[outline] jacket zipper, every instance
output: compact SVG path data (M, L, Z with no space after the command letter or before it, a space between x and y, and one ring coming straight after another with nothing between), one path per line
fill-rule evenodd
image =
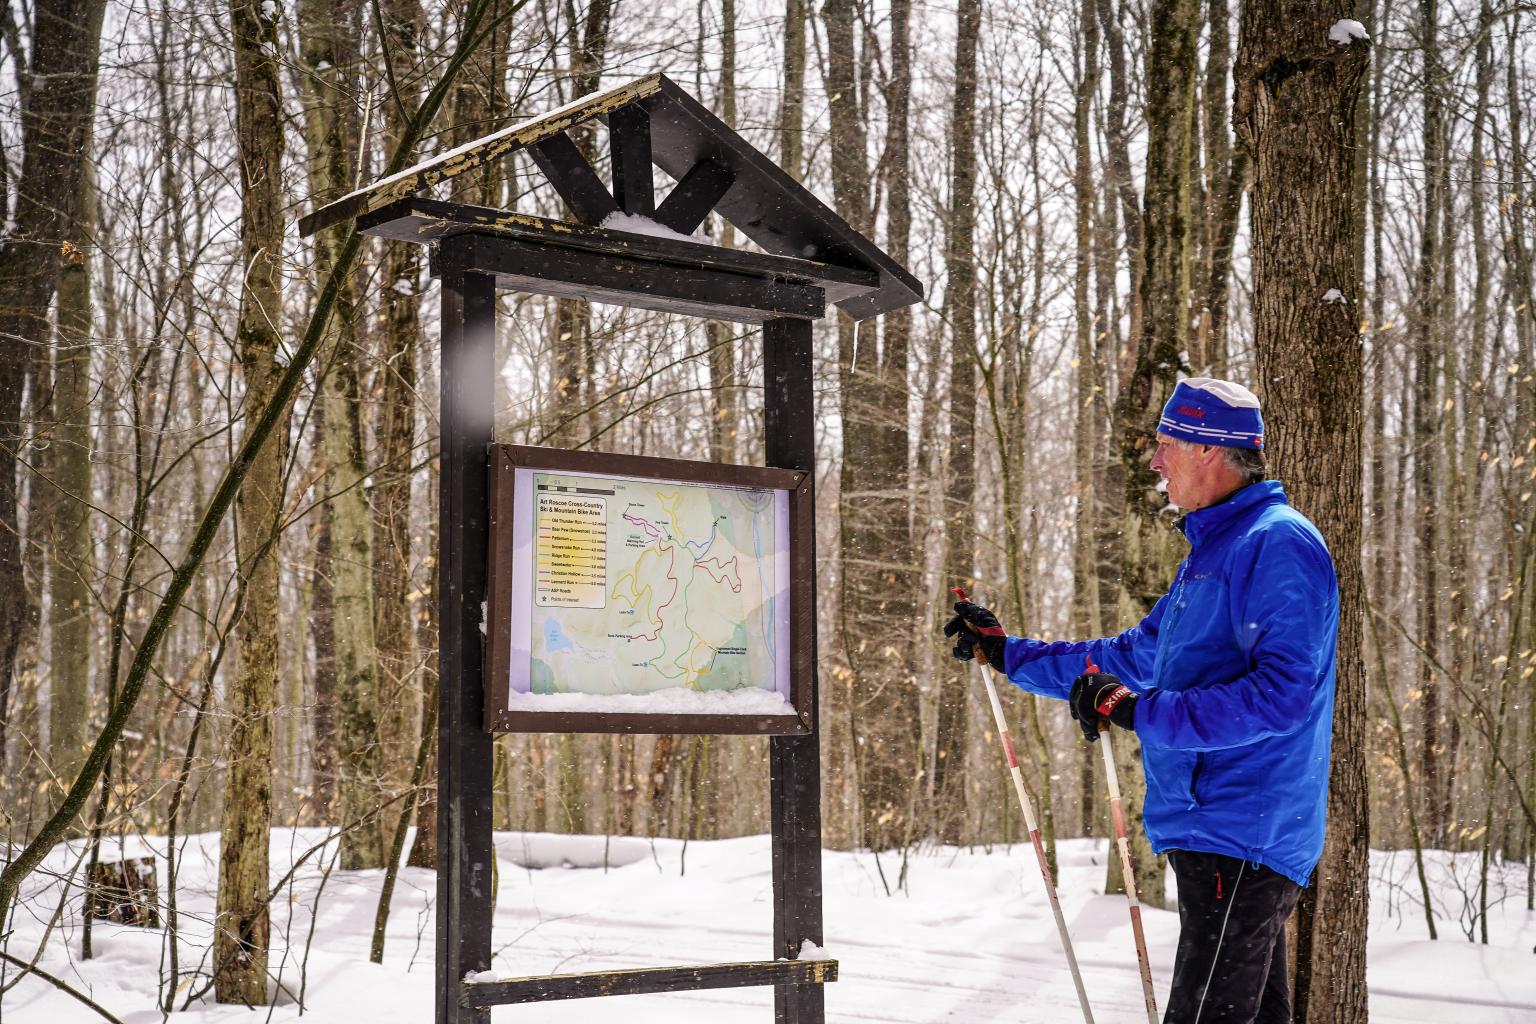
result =
M1187 561L1180 566L1171 590L1172 598L1172 611L1165 625L1166 630L1171 633L1178 622L1182 617L1183 608L1182 603L1184 591L1184 583L1188 563Z
M1197 753L1194 767L1192 771L1190 783L1190 796L1191 802L1197 805L1200 803L1198 787L1198 782L1205 763L1205 758L1203 753Z

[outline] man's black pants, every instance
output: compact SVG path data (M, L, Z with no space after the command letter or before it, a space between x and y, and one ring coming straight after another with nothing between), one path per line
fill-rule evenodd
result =
M1302 889L1289 879L1267 867L1217 854L1176 850L1167 854L1176 876L1181 930L1164 1024L1291 1024L1291 1007L1287 972L1284 928Z

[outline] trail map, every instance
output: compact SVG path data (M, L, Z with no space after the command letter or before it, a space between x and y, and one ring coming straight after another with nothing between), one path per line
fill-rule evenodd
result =
M702 692L777 688L776 661L781 633L783 551L778 550L774 490L532 471L532 577L529 685L532 693L643 694L678 688Z

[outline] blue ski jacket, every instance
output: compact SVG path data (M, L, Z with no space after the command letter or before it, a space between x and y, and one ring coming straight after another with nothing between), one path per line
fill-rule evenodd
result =
M1268 481L1245 486L1220 504L1189 513L1182 524L1191 548L1170 589L1139 624L1115 637L1077 642L1049 642L1010 636L1005 643L1004 670L1011 681L1030 692L1065 700L1088 658L1139 694L1134 720L1147 782L1142 822L1155 850L1182 849L1227 855L1262 864L1305 886L1323 848L1334 694L1339 601L1337 579L1331 558L1317 527L1289 506L1280 483Z

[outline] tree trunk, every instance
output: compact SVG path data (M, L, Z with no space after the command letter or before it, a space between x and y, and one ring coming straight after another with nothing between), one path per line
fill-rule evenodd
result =
M373 537L373 576L379 700L382 713L380 729L386 779L393 786L406 782L418 744L422 681L414 642L412 552L410 508L417 406L421 247L391 242L384 247L380 284L378 392L382 395L375 414L378 461L372 493ZM384 26L381 44L397 97L386 98L382 110L386 146L394 149L406 130L406 120L419 101L420 88L418 39L424 24L419 0L390 0L379 7Z
M1208 0L1209 48L1204 86L1205 212L1198 337L1199 341L1191 362L1196 370L1219 376L1224 375L1227 362L1227 329L1231 257L1248 170L1246 153L1231 146L1227 105L1229 68L1231 59L1230 12L1228 0Z
M1196 0L1155 0L1148 10L1150 41L1147 65L1158 77L1160 87L1149 92L1147 112L1148 132L1139 288L1140 327L1130 372L1115 403L1120 449L1108 475L1109 486L1123 494L1124 509L1119 562L1128 618L1143 616L1166 590L1178 555L1165 512L1166 504L1147 456L1161 410L1188 355L1192 235L1190 198L1192 127L1195 105L1199 11ZM1152 851L1140 826L1142 781L1140 745L1132 739L1115 745L1141 889L1152 905L1162 905L1165 865ZM1123 886L1116 860L1106 864L1106 890L1120 891Z
M951 154L948 223L944 253L947 281L944 296L944 313L951 330L948 477L943 493L946 529L942 587L975 587L975 545L977 357L975 236L977 54L981 20L981 0L958 0L950 121ZM966 806L966 753L969 743L969 690L974 672L968 665L946 666L939 682L935 729L934 789L936 805L962 811ZM965 815L959 814L962 824L940 835L947 841L960 841ZM1004 800L1005 783L991 791Z
M92 501L91 356L93 339L92 276L87 245L97 232L94 172L88 165L80 175L81 189L68 236L74 240L59 278L56 344L53 348L51 419L48 435L48 471L53 483L34 487L34 496L46 491L50 522L39 525L49 540L49 582L47 612L50 624L50 767L64 781L75 778L88 748L91 711L90 676L93 596L89 582L94 562L90 518Z
M1508 18L1506 32L1506 96L1508 107L1510 174L1517 176L1514 180L1527 181L1530 172L1523 140L1525 136L1524 103L1521 92L1518 55L1524 52L1519 42L1521 38L1520 14L1516 12ZM1536 274L1527 236L1530 204L1505 203L1508 229L1505 238L1511 271L1509 288L1515 305L1524 304L1526 311L1536 310ZM1536 701L1526 700L1526 733L1527 737L1525 790L1527 802L1536 804ZM1536 317L1524 316L1514 318L1518 358L1521 366L1529 366L1536 350ZM1527 876L1527 910L1536 909L1536 827L1528 826L1526 840ZM1524 412L1527 406L1517 404L1517 410ZM1529 422L1528 416L1519 416L1520 422ZM1529 396L1529 389L1521 389L1522 396Z
M1112 186L1118 198L1124 229L1131 287L1129 336L1133 341L1140 336L1141 313L1140 308L1143 236L1141 207L1136 193L1129 147L1129 131L1126 123L1130 73L1126 66L1126 47L1119 9L1112 0L1095 0L1098 21L1104 37L1109 73L1109 87L1105 116L1107 164L1107 184ZM1126 369L1133 363L1127 360Z
M268 851L272 778L272 715L275 709L278 642L278 566L274 551L282 506L283 466L287 449L288 415L285 411L270 439L250 466L237 500L237 555L244 596L239 632L239 664L229 692L231 723L228 744L214 956L215 995L220 1002L258 1005L267 1003L267 958L270 932ZM245 381L244 408L252 411L268 407L281 371L278 361L283 227L281 164L283 118L276 9L250 0L233 0L230 8L236 76L235 101L241 184L242 298L237 344Z
M1422 56L1424 108L1422 134L1425 174L1424 197L1421 213L1419 260L1416 276L1417 311L1413 319L1415 354L1413 385L1414 512L1418 523L1414 545L1419 610L1418 635L1431 652L1437 651L1439 639L1439 561L1436 545L1438 503L1437 438L1439 421L1437 328L1442 306L1440 291L1440 235L1444 197L1444 114L1441 94L1438 40L1438 0L1421 0L1419 42ZM1446 823L1441 814L1441 787L1440 682L1430 662L1419 658L1421 702L1421 756L1426 825L1431 846L1444 844Z
M779 128L780 165L796 180L800 180L804 174L803 157L804 85L806 65L806 11L805 0L786 0L784 24L784 76Z
M1363 374L1359 330L1362 289L1357 274L1356 132L1356 98L1368 61L1368 42L1338 45L1329 41L1330 26L1353 13L1347 0L1301 6L1274 0L1246 0L1235 74L1234 128L1252 158L1253 313L1255 341L1267 417L1266 446L1294 504L1319 526L1335 559L1340 589L1340 628L1326 847L1297 920L1295 1019L1313 1024L1367 1021L1365 958L1369 826L1366 781L1366 692L1363 668L1361 581Z
M1074 278L1075 342L1073 365L1075 369L1073 597L1071 631L1074 635L1097 637L1104 633L1098 576L1096 466L1098 459L1098 393L1101 389L1095 341L1095 316L1088 287L1094 256L1096 191L1092 163L1091 113L1099 82L1099 28L1091 0L1083 0L1080 11L1083 41L1074 108L1074 188L1076 196L1076 265ZM1081 834L1092 834L1096 800L1093 747L1084 744L1079 769Z
M426 585L419 604L421 621L413 617L410 497L417 408L421 257L418 246L397 244L386 247L383 303L383 401L377 428L383 475L375 488L375 580L377 635L381 675L386 691L402 704L415 701L421 710L412 719L423 729L436 718L435 649L418 642L436 613L435 585ZM407 120L421 89L419 43L424 24L420 0L387 0L382 4L384 57L402 101L387 103L383 119L389 145L397 145L408 129ZM416 802L417 830L407 858L408 866L436 868L436 812L435 791L437 742L428 742L422 792ZM423 570L435 579L435 569L429 564ZM436 550L430 541L423 550Z
M380 701L374 619L371 519L364 482L369 472L364 456L361 352L355 324L356 286L349 278L340 291L322 357L319 401L325 406L320 445L325 461L324 485L330 510L331 572L337 725L339 823L346 828L341 838L341 866L348 870L383 868L388 845L380 815L382 775L379 723ZM358 5L304 1L299 8L301 60L305 70L305 123L310 191L317 206L348 192L352 181L351 153L357 137L348 99L354 87L358 62ZM344 228L323 230L316 238L316 272L323 276L334 267Z
M311 718L312 737L311 778L313 822L323 824L335 822L337 809L338 756L333 588L333 566L331 536L331 508L323 505L317 512L313 546L311 625L310 632L314 649L311 664L314 709ZM317 431L323 431L324 410L321 406L310 419Z
M417 623L416 643L422 657L422 721L435 720L438 700L438 569L434 558L427 568L428 578ZM417 808L418 827L407 862L410 866L436 868L438 856L436 765L436 743L430 743L428 753L427 780ZM428 527L425 545L426 551L435 551L437 531L435 524ZM438 492L436 471L429 471L427 492L434 495ZM543 821L541 816L529 825L535 830L543 830ZM435 504L428 521L436 524Z
M832 712L850 722L860 816L855 835L858 843L876 850L904 847L913 836L912 800L918 756L919 696L910 672L911 591L905 486L907 460L906 357L909 317L888 317L885 349L881 350L873 323L858 325L838 314L839 370L843 444L839 498L841 620L850 627L842 639L851 674L850 707ZM874 219L864 117L860 114L865 85L858 80L857 16L852 3L836 0L822 7L828 42L825 84L829 107L833 194L838 212L860 231L872 231ZM898 0L892 16L892 59L886 155L903 206L891 209L889 246L904 251L911 218L906 182L908 97L911 85L906 5Z
M6 339L0 346L0 763L3 759L18 649L36 617L23 578L23 557L19 522L18 453L28 445L21 409L32 351L46 351L49 334L48 313L62 267L62 246L75 219L96 100L99 43L106 0L40 0L34 5L29 68L18 74L21 139L21 176L16 182L14 207L0 241L0 338ZM20 344L14 339L30 339L34 345ZM17 60L13 39L10 61Z

